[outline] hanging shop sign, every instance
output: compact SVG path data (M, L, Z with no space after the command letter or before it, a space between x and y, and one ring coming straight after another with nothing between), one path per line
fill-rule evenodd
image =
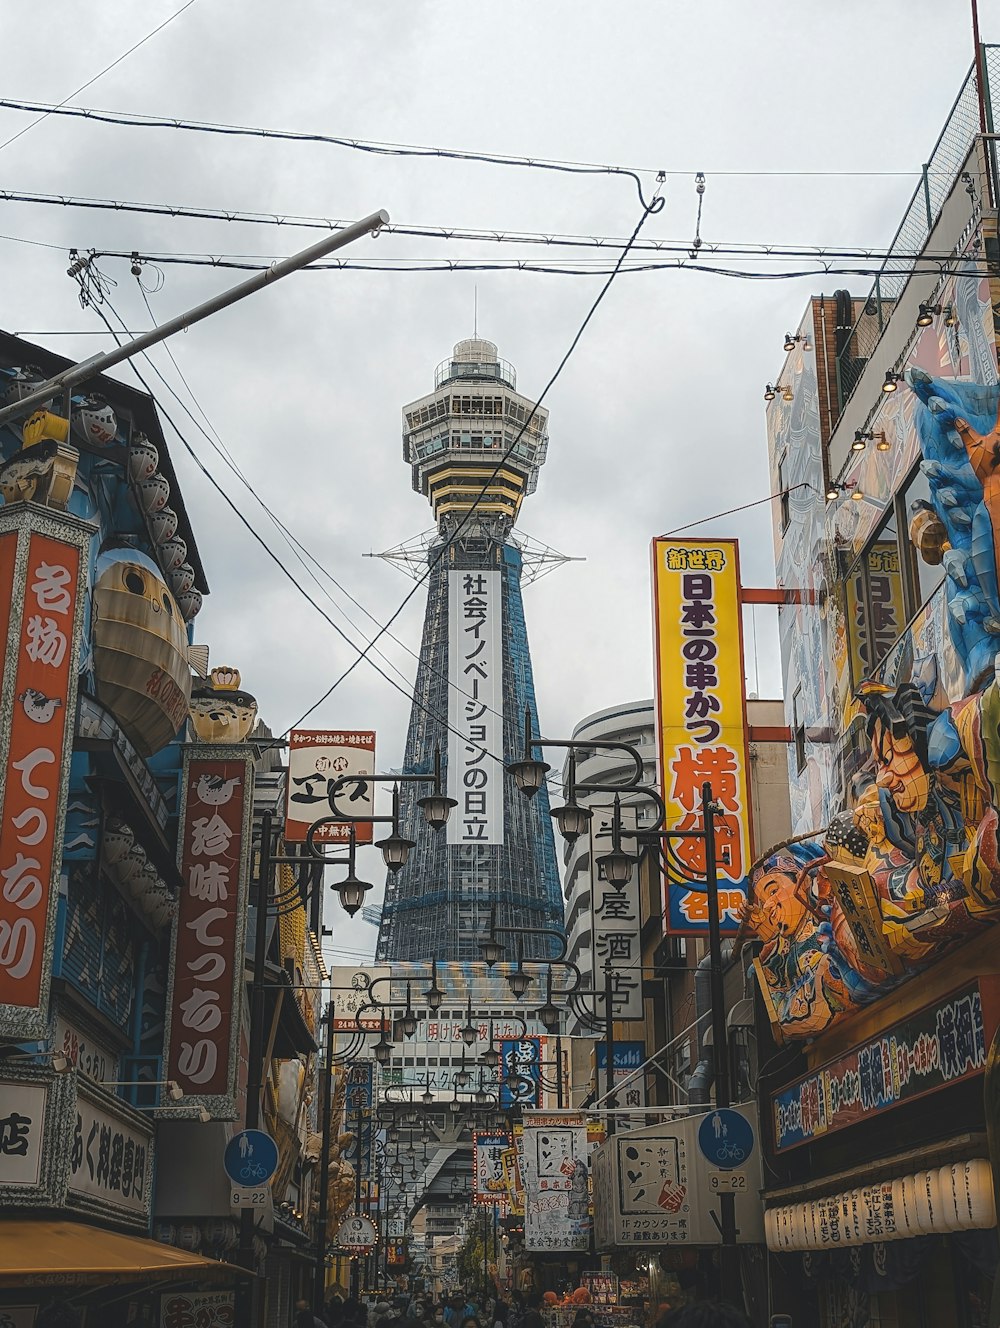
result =
M520 1171L519 1152L517 1137L523 1127L515 1125L515 1144L505 1149L501 1157L506 1193L506 1200L509 1213L518 1217L524 1217L524 1189Z
M653 587L656 645L657 717L666 823L675 832L702 831L701 798L703 783L710 782L714 801L722 809L715 830L720 913L723 932L736 933L747 896L751 835L748 749L738 551L737 540L706 541L664 538L652 541ZM708 934L708 912L705 891L667 883L666 930L672 934ZM704 839L672 839L669 852L686 875L703 883L706 869Z
M185 1097L175 1104L165 1094L161 1114L173 1109L189 1116L192 1103L200 1103L217 1119L236 1118L237 1063L243 1002L243 966L253 794L253 752L245 746L191 746L185 751L181 801L182 811L178 857L183 884L174 929L167 999L167 1066L164 1073L179 1084Z
M603 984L601 976L606 962L611 965L613 1016L619 1020L641 1020L643 1016L641 969L641 942L640 873L634 870L625 887L618 888L606 882L598 859L612 850L612 807L596 807L590 822L590 862L597 865L596 872L592 870L591 898L594 969L599 990ZM621 807L621 822L626 831L635 829L637 820L635 807ZM600 1019L604 1019L604 996L602 992L593 999ZM634 842L625 837L625 848L634 851Z
M541 1082L542 1038L503 1038L500 1043L501 1063L499 1068L501 1109L506 1111L515 1106L538 1108Z
M338 1229L337 1244L343 1249L349 1252L365 1252L374 1248L378 1243L378 1230L372 1219L366 1216L350 1215L343 1220Z
M508 1194L503 1165L503 1155L511 1146L510 1136L504 1132L478 1132L473 1132L473 1165L474 1169L473 1188L473 1203L481 1205L504 1207Z
M754 1243L762 1240L761 1177L761 1151L756 1141L755 1108L742 1107L666 1122L613 1137L594 1154L594 1199L597 1247L602 1250L617 1246L674 1244L715 1245L721 1243L718 1196L721 1192L734 1193L739 1243ZM703 1146L698 1142L703 1128L708 1136ZM734 1145L726 1150L723 1144L731 1137Z
M919 1011L883 1033L772 1095L771 1101L776 1152L789 1150L984 1071L987 1049L1000 1017L1000 982L987 977Z
M117 1219L145 1229L150 1215L153 1166L153 1132L143 1117L108 1095L87 1089L81 1081L69 1145L68 1205L105 1216L114 1215Z
M771 1251L824 1250L974 1229L990 1229L997 1223L991 1168L986 1159L973 1159L805 1201L768 1209L764 1216L765 1240Z
M84 600L85 549L93 530L73 518L20 503L0 510L0 652L6 684L0 706L0 1035L15 1040L46 1037L53 940L75 710L77 669Z
M583 1118L564 1115L545 1116L539 1113L529 1113L517 1141L525 1207L524 1236L525 1249L531 1252L584 1251L589 1248L590 1222L589 1146L587 1125Z
M644 1042L638 1041L620 1041L616 1039L613 1045L613 1081L617 1105L621 1108L635 1109L646 1105L645 1075L636 1073L647 1059ZM607 1063L607 1043L599 1040L595 1045L595 1062L599 1091L603 1093ZM626 1117L618 1122L618 1128L630 1129L635 1122Z
M379 1031L390 1017L390 1012L377 1007L390 1001L389 978L391 974L390 965L365 967L335 966L331 969L333 1029L337 1031L357 1032L358 1026L370 1030Z
M504 843L503 695L502 662L502 580L500 571L469 571L448 572L449 636L449 709L448 792L458 803L446 826L448 845L478 843L495 845Z
M347 776L373 774L375 769L375 732L363 730L292 730L289 736L288 773L286 784L286 803L285 838L287 842L304 842L313 822L332 815L330 794L338 780ZM360 815L369 816L373 813L372 784L360 779L356 785L344 785L337 794L338 812L353 809ZM348 840L351 821L321 826L315 836L316 842ZM362 821L354 823L356 843L372 843L374 824Z

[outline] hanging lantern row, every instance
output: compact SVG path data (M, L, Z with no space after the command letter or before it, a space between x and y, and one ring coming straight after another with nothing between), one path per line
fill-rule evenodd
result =
M176 901L143 848L138 843L131 828L120 818L110 815L106 820L102 840L102 860L105 868L111 878L135 904L153 928L158 929L172 919L176 910Z

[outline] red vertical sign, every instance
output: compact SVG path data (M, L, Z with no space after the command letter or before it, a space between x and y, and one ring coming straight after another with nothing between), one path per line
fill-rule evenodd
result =
M169 1073L186 1095L202 1097L234 1096L234 1071L241 1021L240 1016L245 900L245 817L252 795L250 758L214 759L193 756L188 760L180 862L183 884L175 933L174 969L170 1013Z
M19 589L20 628L12 657L5 660L5 676L15 677L6 764L3 773L4 800L0 840L0 1005L29 1009L40 1006L47 925L63 812L62 774L74 685L74 629L82 551L78 546L31 531L23 589ZM0 644L5 645L14 601L14 558L18 537L14 532L0 536Z

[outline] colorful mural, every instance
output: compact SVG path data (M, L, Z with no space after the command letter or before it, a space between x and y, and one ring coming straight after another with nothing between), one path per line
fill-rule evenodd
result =
M1000 494L994 491L993 470L1000 447L1000 388L995 384L959 383L933 378L917 365L908 369L905 412L911 423L929 496L912 501L907 516L914 559L943 570L943 580L905 632L892 622L884 648L851 661L865 672L852 697L863 728L851 808L827 817L825 828L773 853L754 873L744 929L763 943L754 965L776 1030L786 1040L810 1037L920 971L953 945L1000 918L1000 685L996 674L1000 647ZM878 576L891 581L899 559L886 559L888 542L877 537L863 552L867 572L874 552ZM892 588L883 601L892 608Z

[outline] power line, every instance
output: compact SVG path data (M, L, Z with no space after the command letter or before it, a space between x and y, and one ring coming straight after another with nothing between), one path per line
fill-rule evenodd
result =
M196 0L186 0L185 4L113 61L58 103L37 108L43 112L34 120L0 145L0 152L49 116L55 114L66 114L66 103L92 85L112 69L119 65L130 55L163 29L193 4Z
M696 171L638 166L611 165L554 158L479 152L439 146L405 144L308 132L282 130L86 108L2 98L0 108L28 112L41 111L125 127L158 128L234 136L325 144L377 155L448 159L576 173L625 175L637 181L639 176L693 176ZM921 169L899 171L877 170L715 170L703 173L723 177L817 177L844 178L921 176ZM930 170L927 174L947 173Z
M288 544L291 550L317 587L360 634L364 630L352 619L323 585L312 569L318 571L377 627L381 625L376 616L324 567L320 561L288 528L269 506L240 468L198 399L171 351L167 341L162 346L190 397L211 432L206 431L150 357L146 357L153 371L194 425L244 486ZM385 664L402 679L409 690L413 685L392 660L381 651L375 651ZM468 700L472 697L442 671L436 671L446 684ZM389 631L389 638L419 662L420 656L400 638ZM141 282L137 279L141 295L152 323L157 321ZM412 689L407 694L413 700ZM488 707L491 713L499 713Z
M172 219L203 220L234 224L337 231L350 223L344 219L294 214L142 202L0 189L0 200L21 204L168 217ZM504 227L477 228L389 223L382 228L382 233L453 241L615 250L625 247L626 237L539 231L522 231ZM813 260L823 258L914 261L924 256L948 258L951 252L935 254L932 249L908 254L876 247L749 243L737 241L707 240L699 235L698 252L729 256L742 255L771 259L794 257ZM692 242L644 237L632 245L635 252L690 252Z
M197 466L239 521L298 591L356 654L355 659L341 677L345 677L363 659L393 687L408 700L436 720L441 719L419 701L413 692L401 685L368 656L374 641L361 650L338 623L323 609L298 580L246 517L217 481L174 420L161 403L157 402L157 407ZM132 360L128 360L129 366L151 398L155 399L151 388ZM117 341L117 336L106 319L96 300L90 300L91 305ZM103 300L119 320L123 322L104 292ZM502 762L502 758L473 743L477 749ZM453 731L448 721L444 719L446 730ZM150 363L148 355L143 355Z
M313 711L329 697L336 688L391 626L468 524L493 482L500 473L552 387L557 380L619 272L629 252L632 240L636 238L648 217L663 210L664 199L657 193L644 208L628 245L622 252L614 268L594 300L559 363L513 439L482 486L462 519L441 545L435 548L435 558L428 557L427 568L405 596L391 617L380 629L360 656L295 723L285 730L286 734L303 723Z

